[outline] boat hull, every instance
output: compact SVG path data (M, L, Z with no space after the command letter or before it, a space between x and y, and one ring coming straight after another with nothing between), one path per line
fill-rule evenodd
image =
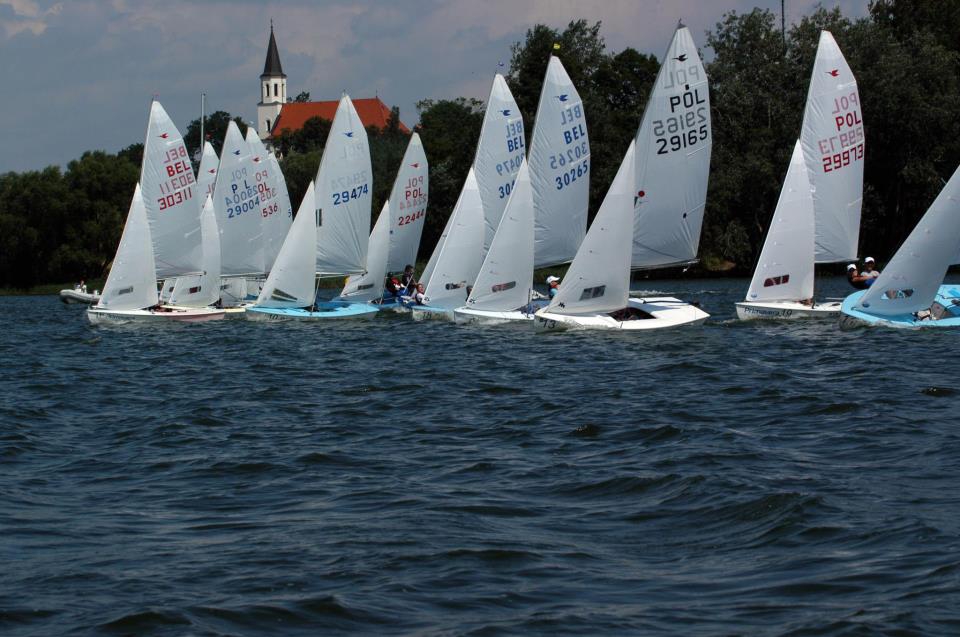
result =
M465 306L452 310L455 323L464 325L469 324L498 325L533 321L536 309L522 309L506 311L481 310ZM546 302L540 308L546 307Z
M176 322L189 323L204 322L224 319L224 310L209 308L194 308L168 309L160 311L146 310L113 310L102 308L92 307L87 310L87 316L91 324L98 325L133 323L153 323Z
M639 331L680 327L680 326L702 324L710 315L695 306L672 297L658 297L656 298L629 298L627 307L638 311L648 317L623 320L619 320L607 313L599 313L567 315L542 310L537 312L533 326L539 331L559 331L571 329L597 329Z
M256 321L314 320L336 320L373 318L379 311L375 305L364 303L353 303L329 301L318 303L316 312L301 308L271 308L251 306L246 307L245 318Z
M70 289L64 289L59 292L59 296L61 301L66 304L83 304L94 305L98 303L100 298L99 294L87 293Z
M410 308L412 314L412 318L417 321L430 320L437 320L454 321L454 309L436 307L425 305L411 305Z
M841 310L840 325L844 329L867 326L887 327L905 329L953 329L960 328L960 288L956 284L940 285L934 302L943 306L946 310L942 318L920 318L913 314L909 314L890 316L878 316L853 308L864 294L866 290L857 291L844 299Z
M810 319L834 319L840 315L841 302L818 303L811 306L792 301L784 301L756 302L745 301L736 303L737 316L742 320L787 320Z

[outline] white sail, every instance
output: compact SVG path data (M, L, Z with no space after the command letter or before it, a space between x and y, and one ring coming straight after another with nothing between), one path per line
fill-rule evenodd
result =
M448 218L443 230L431 255L422 273L417 282L423 283L425 287L429 285L429 281L435 269L437 260L442 252L445 243L454 222L452 213Z
M357 302L368 302L382 297L387 270L387 260L389 249L391 214L390 209L390 203L388 199L384 204L369 238L369 245L367 263L367 271L361 275L350 275L340 295L341 300Z
M275 154L269 151L268 156L271 172L275 177L274 185L277 190L277 196L276 201L279 207L279 211L270 216L270 233L272 237L271 241L275 248L272 256L266 263L268 271L272 269L272 265L293 222L293 210L286 181Z
M637 134L636 171L637 197L635 209L634 240L632 263L633 268L653 268L696 260L703 221L712 144L708 81L689 29L681 26L675 32L664 58Z
M197 202L202 214L202 210L205 204L208 195L213 195L219 166L219 159L212 145L208 142L204 142L201 159L198 170L197 179Z
M390 272L404 269L406 265L415 265L427 209L429 180L427 159L418 133L413 133L409 142L392 188L389 200L391 204L391 226L389 255L387 267Z
M487 104L484 119L474 161L474 168L484 211L485 222L484 255L489 248L512 189L516 175L526 150L522 115L502 75L496 73Z
M142 195L149 223L158 277L163 278L189 273L198 273L201 269L201 243L198 198L200 194L187 151L180 133L158 101L153 101L144 146L141 179Z
M179 277L175 277L173 278L169 278L162 280L159 295L159 300L164 303L168 302L172 293L176 286L177 281ZM195 275L187 275L190 276L197 276Z
M451 217L451 225L448 236L437 259L435 268L425 289L427 304L433 307L452 309L463 306L467 298L467 289L476 279L482 263L482 249L485 222L483 205L475 172L471 167Z
M221 241L222 275L226 277L261 274L265 271L260 193L257 188L255 164L249 147L235 122L231 121L228 126L223 146L218 176L213 199Z
M317 227L314 212L316 208L315 186L312 181L308 187L289 233L255 304L260 307L279 308L307 307L314 305L316 292L315 284L316 240Z
M279 166L269 160L273 154L267 150L254 127L248 127L246 135L246 141L251 151L255 183L260 201L258 213L261 219L264 259L264 272L269 271L283 243L289 226L286 222L286 212L283 208L284 204L280 192Z
M97 307L115 310L128 310L145 309L155 305L158 301L156 270L148 220L139 182L136 187L120 241L107 280L101 293Z
M814 291L814 215L811 188L800 142L797 140L779 198L746 299L748 301L798 301L812 298Z
M220 298L220 273L221 265L220 242L212 196L208 194L201 216L203 263L204 272L200 275L189 275L178 278L169 299L169 304L190 307L205 307L215 304Z
M534 215L533 192L530 172L524 159L517 175L515 184L490 248L485 257L475 284L466 305L473 309L496 311L514 311L524 306L529 302L534 266Z
M316 270L318 274L329 275L358 274L365 271L370 227L372 196L372 171L367 134L349 97L345 95L340 101L328 137L316 178L316 194L318 227Z
M535 209L535 264L537 268L569 262L575 254L586 232L589 194L590 150L586 120L582 101L559 59L550 57L539 102L529 152L530 173Z
M929 308L934 300L948 268L960 248L960 168L958 168L925 214L880 275L859 300L854 308L877 316L891 316L909 314Z
M629 296L632 244L634 217L635 141L632 141L598 212L568 271L561 282L557 295L552 299L548 311L563 314L609 312L626 307Z
M808 93L802 128L801 142L814 193L816 262L821 263L855 260L857 256L863 185L864 153L864 132L862 114L856 80L832 35L822 30Z

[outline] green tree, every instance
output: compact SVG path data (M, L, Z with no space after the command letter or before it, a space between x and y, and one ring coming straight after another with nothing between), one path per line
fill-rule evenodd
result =
M210 142L219 156L221 152L229 121L234 121L239 127L241 134L246 135L248 125L239 117L235 117L224 111L216 111L206 117L204 124L204 133L206 140ZM201 146L200 133L201 121L199 118L191 121L188 125L184 140L191 157L193 157Z

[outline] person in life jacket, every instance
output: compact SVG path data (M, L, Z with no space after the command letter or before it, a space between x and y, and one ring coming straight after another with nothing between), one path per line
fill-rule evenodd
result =
M855 264L852 263L847 266L847 279L851 286L857 289L865 289L868 287L863 277L861 277Z
M866 257L864 261L864 265L863 269L860 273L860 277L862 278L865 285L867 287L871 286L880 275L880 271L875 268L875 260L871 257Z
M552 299L557 295L559 288L560 282L560 278L553 275L551 275L546 278L546 282L548 285L548 290L549 298Z

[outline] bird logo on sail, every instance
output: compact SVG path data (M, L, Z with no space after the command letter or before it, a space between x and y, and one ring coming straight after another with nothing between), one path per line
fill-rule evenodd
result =
M687 54L684 53L671 59L676 60L680 62L685 62L687 59Z
M216 173L216 169L212 168L207 171L211 174L215 174Z
M169 134L165 132L158 136L162 139L168 139L169 135Z
M555 97L561 102L566 102L568 98L568 94L562 94Z
M414 163L410 165L410 166L414 168L419 168L419 163Z
M639 203L643 203L641 200L645 197L645 193L646 194L644 190L639 190L634 198L634 206L635 206Z
M261 161L259 156L255 157L254 156L253 160L255 163L259 163Z
M352 138L353 136L353 131L349 131L344 133L348 138Z
M238 149L234 151L233 150L233 154L237 156L240 156L241 151Z
M833 77L838 77L839 73L838 69L832 69L834 70L827 71L827 74Z
M504 109L500 111L505 117L509 117L511 113L511 110L509 109Z

